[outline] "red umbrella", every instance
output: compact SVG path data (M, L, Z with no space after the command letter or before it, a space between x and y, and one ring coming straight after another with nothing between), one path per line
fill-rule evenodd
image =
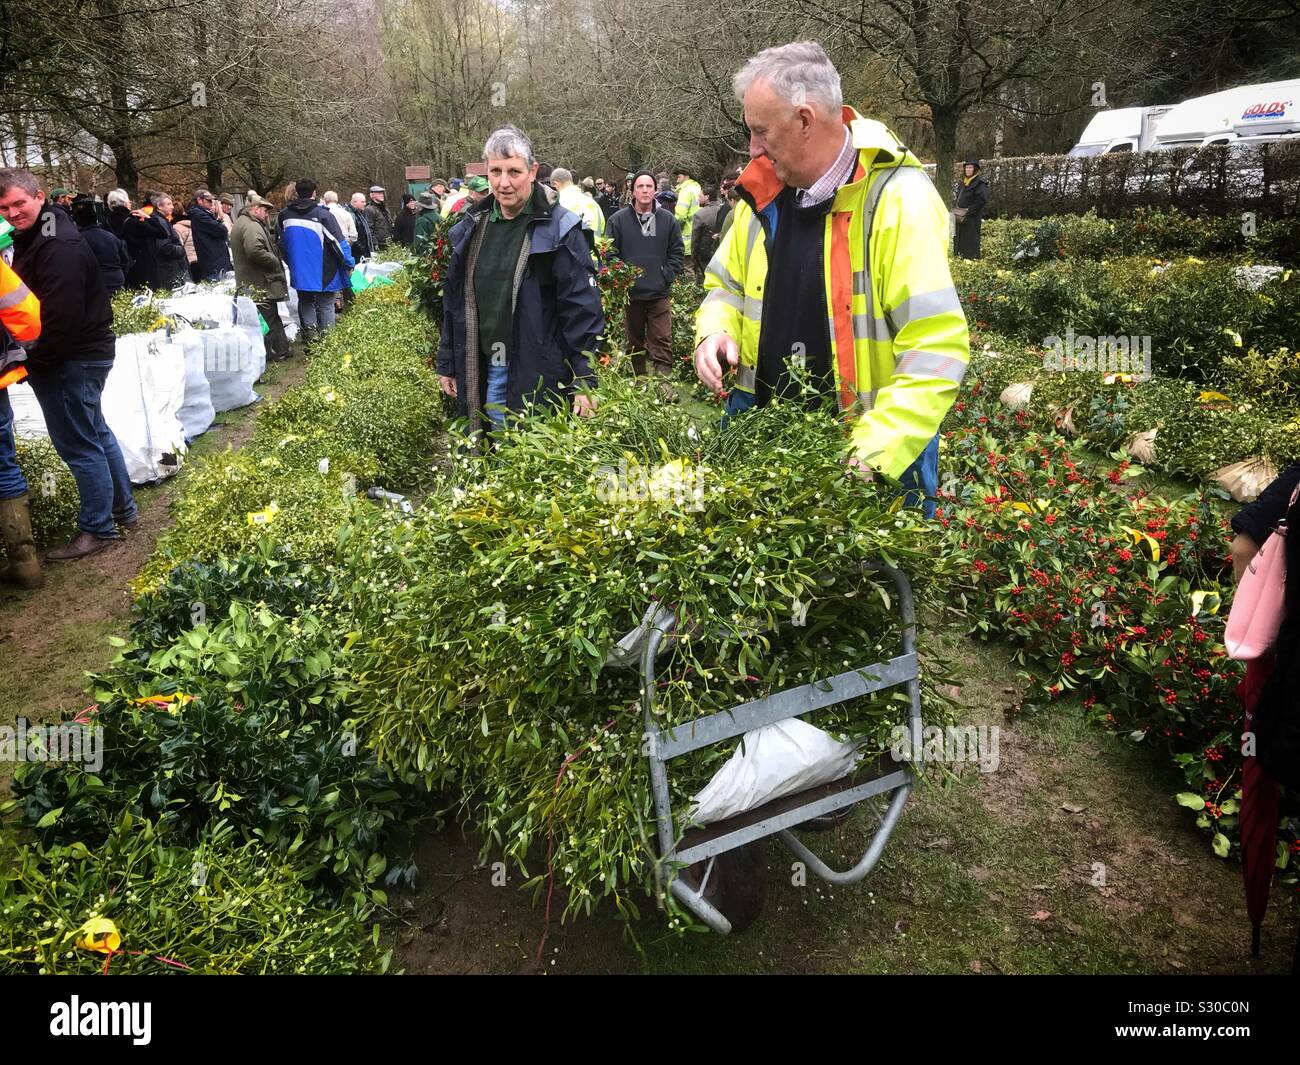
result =
M1280 787L1260 766L1253 755L1244 758L1239 826L1245 896L1248 914L1252 923L1252 956L1259 957L1261 925L1266 911L1275 866ZM1245 732L1251 732L1253 715L1260 695L1273 672L1274 655L1270 653L1248 663L1245 676L1236 689L1245 709Z

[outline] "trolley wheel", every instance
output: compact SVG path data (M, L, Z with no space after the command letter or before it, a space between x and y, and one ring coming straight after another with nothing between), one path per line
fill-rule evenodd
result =
M712 872L709 876L703 897L731 922L733 933L745 930L757 919L763 908L766 894L766 871L761 840L715 856ZM682 870L679 874L691 888L697 889L705 876L710 860L706 859Z

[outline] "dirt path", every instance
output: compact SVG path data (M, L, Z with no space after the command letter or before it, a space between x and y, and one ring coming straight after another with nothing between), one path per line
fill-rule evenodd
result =
M39 592L25 593L6 587L0 590L0 670L5 696L0 713L0 724L10 724L20 715L31 721L51 719L84 701L85 671L102 668L113 656L105 641L109 635L124 635L129 621L131 598L127 584L142 569L159 537L172 525L170 506L186 475L184 471L158 485L136 489L142 517L138 530L128 535L124 544L81 561L46 566L46 586ZM190 459L230 447L240 447L252 433L260 408L302 380L307 366L300 352L283 364L271 364L257 386L262 402L220 414L212 428L195 442ZM7 787L8 772L3 774L2 786Z

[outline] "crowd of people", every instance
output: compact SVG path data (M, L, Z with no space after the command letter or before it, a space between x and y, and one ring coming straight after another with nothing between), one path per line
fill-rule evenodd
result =
M491 429L534 402L565 402L580 416L596 409L590 358L605 334L596 249L638 267L625 320L633 371L666 379L672 372L672 288L677 279L693 272L706 290L696 321L695 369L702 383L727 394L728 416L813 386L814 401L838 404L853 423L853 464L864 478L884 475L909 489L915 502L934 497L938 428L966 368L969 334L948 270L947 212L917 160L886 127L843 106L837 72L819 46L804 42L766 50L735 76L751 134L749 165L727 171L717 187L702 186L688 166L628 172L621 184L538 161L527 135L510 125L492 132L482 150L486 173L434 181L393 210L378 183L347 199L305 177L284 188L281 208L251 191L242 203L199 186L184 211L166 192L149 193L136 205L122 188L108 192L103 205L62 188L47 194L28 170L0 171L0 213L13 227L11 259L18 285L42 305L40 338L5 333L14 375L26 373L42 405L52 441L77 479L82 501L76 540L46 557L78 558L110 546L137 515L118 445L103 420L98 398L113 357L110 294L124 286L166 290L181 282L234 278L237 290L253 298L266 324L269 357L290 353L279 305L295 290L302 336L310 344L351 304L353 267L391 243L424 252L441 229L448 231L450 248L437 367L442 387L477 429ZM4 389L0 389L0 502L20 498ZM962 188L973 223L987 193L975 165Z

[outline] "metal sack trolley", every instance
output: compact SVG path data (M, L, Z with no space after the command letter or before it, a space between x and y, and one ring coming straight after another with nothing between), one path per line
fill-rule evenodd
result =
M658 882L672 876L670 891L684 907L715 931L726 934L746 928L761 912L764 890L761 839L775 835L805 865L831 884L852 884L874 871L912 789L913 768L884 757L840 780L769 801L759 807L708 826L688 829L679 839L671 808L668 763L693 751L738 737L753 729L896 686L906 686L909 702L907 727L912 736L919 736L922 728L913 595L906 575L894 567L872 563L863 567L889 575L896 586L903 625L900 655L789 689L663 730L655 722L656 658L677 624L671 612L656 604L648 609L640 627L622 646L640 651L644 726L658 836ZM872 803L877 825L863 857L851 868L841 872L829 867L790 830L809 819L831 814L872 798L889 801L883 816ZM919 751L913 750L912 759L919 763Z

